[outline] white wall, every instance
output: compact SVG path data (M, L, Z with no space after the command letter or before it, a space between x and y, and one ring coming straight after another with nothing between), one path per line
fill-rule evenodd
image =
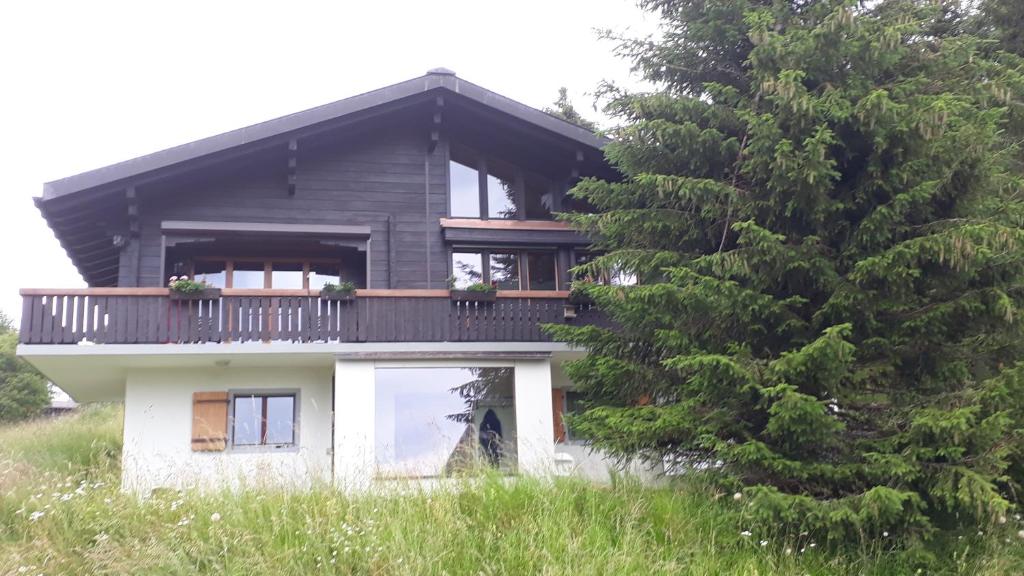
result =
M138 369L128 373L125 394L125 408L123 466L123 488L143 495L158 487L211 489L271 485L303 487L318 482L329 482L331 475L331 441L332 375L330 369L303 367L273 368L211 367L205 368L168 368ZM199 391L257 390L260 389L297 389L299 394L298 423L298 450L267 452L235 452L229 447L225 452L195 452L191 451L192 393Z

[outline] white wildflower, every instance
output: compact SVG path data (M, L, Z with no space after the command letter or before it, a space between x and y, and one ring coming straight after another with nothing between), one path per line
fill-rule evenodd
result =
M189 524L189 519L187 518L182 518L177 524L177 526L185 526Z
M768 542L767 540L761 540L760 542L760 546L764 547L767 546Z
M751 531L745 530L740 533L741 536L748 537L752 535Z
M210 520L215 523L220 521L221 520L221 516L219 513L215 512L211 515Z
M784 552L786 556L787 555L791 555L793 551L792 548L787 547Z
M97 543L100 543L105 541L109 539L109 534L108 536L105 532L101 532L95 536L94 539Z
M29 519L31 522L35 522L41 518L45 515L45 512L41 511L35 511L30 514Z
M1017 534L1019 538L1024 539L1024 530L1020 530Z
M883 531L882 536L887 538L889 535L888 531Z
M743 497L742 493L738 492L736 492L735 494L734 492L733 499L736 501L738 501L742 499Z
M1004 516L1000 516L998 519L998 523L1001 524L1006 524L1007 520L1008 519Z

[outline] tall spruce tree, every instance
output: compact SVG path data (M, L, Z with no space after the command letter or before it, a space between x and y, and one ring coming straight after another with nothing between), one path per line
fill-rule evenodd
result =
M616 328L549 326L558 337L588 348L591 353L566 368L589 406L571 424L599 447L621 456L720 464L721 477L744 484L745 504L758 519L836 538L871 537L886 531L915 537L947 525L991 519L1014 507L1024 478L1024 374L1020 309L1024 295L1024 183L1015 158L1021 153L1001 130L1024 94L1021 72L985 56L977 39L955 24L959 15L940 2L913 0L641 0L640 6L661 16L662 31L655 39L623 40L619 49L658 90L639 94L606 85L607 110L618 123L606 155L623 175L622 181L583 180L571 193L595 206L597 213L565 215L607 253L581 268L583 278L622 269L637 275L639 286L580 285L617 324Z

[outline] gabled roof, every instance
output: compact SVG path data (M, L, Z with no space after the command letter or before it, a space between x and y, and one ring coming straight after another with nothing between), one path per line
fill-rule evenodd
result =
M277 138L333 120L431 92L447 92L454 93L585 147L600 150L609 141L587 129L495 93L458 77L450 70L439 68L428 71L426 75L303 111L167 149L44 184L42 202L109 185L210 155L264 140Z

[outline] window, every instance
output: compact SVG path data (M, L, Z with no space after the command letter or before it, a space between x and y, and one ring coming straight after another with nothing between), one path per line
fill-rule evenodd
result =
M513 167L492 160L488 165L488 172L486 181L487 189L488 217L504 219L517 219L523 212L519 204L519 191L516 185L516 171Z
M270 288L279 289L303 289L304 281L304 264L301 262L272 262L271 284Z
M529 290L557 290L556 260L554 252L527 252L526 255L528 267Z
M253 447L262 446L278 448L295 446L296 394L235 394L232 399L232 447Z
M516 423L514 407L514 369L510 367L482 367L474 368L376 368L375 405L375 454L378 474L393 477L428 477L445 476L471 469L488 466L509 472L514 471L516 458Z
M452 271L455 282L454 288L463 288L470 284L479 282L492 285L501 290L556 290L558 286L557 259L554 251L516 251L504 249L498 250L469 250L464 249L452 251ZM486 261L487 267L482 266Z
M568 390L565 393L565 402L563 414L572 415L578 415L583 412L582 401L582 396L579 392ZM565 437L567 442L580 442L581 440L578 435L573 430L571 426L563 418L563 424L565 428Z
M314 290L322 289L325 284L339 284L341 281L340 268L337 263L323 262L311 262L308 277L308 281L309 289Z
M552 219L556 189L552 181L539 175L525 171L499 159L487 157L453 143L449 165L449 185L450 213L451 217L510 219ZM481 170L484 176L481 183Z
M519 260L516 253L492 253L489 254L489 263L490 281L497 289L504 290L520 290Z
M258 289L265 288L265 264L261 261L235 261L231 277L231 286L234 288Z
M227 285L227 279L228 271L225 261L201 261L195 263L193 275L195 280L206 282L209 286L217 288L225 288Z
M454 288L464 288L472 284L484 282L483 266L482 265L483 259L481 253L467 252L453 252L452 259L452 275L455 281Z
M193 276L198 280L205 280L214 287L225 288L270 289L320 289L327 283L339 284L343 279L353 282L358 286L365 286L365 277L360 273L366 262L350 261L344 279L342 273L343 259L282 259L242 258L225 260L198 258L192 264Z
M585 276L578 272L574 274L574 278L578 280L584 280L601 284L611 285L626 286L636 285L639 284L637 275L618 268L608 271L604 271L597 275ZM590 252L576 252L575 257L576 263L574 267L590 263L600 255Z
M554 188L551 182L532 174L526 174L524 181L525 185L525 213L526 219L535 220L547 220L552 219L552 212L554 208Z
M476 169L453 159L449 164L450 211L453 217L480 217L479 177L479 173Z

